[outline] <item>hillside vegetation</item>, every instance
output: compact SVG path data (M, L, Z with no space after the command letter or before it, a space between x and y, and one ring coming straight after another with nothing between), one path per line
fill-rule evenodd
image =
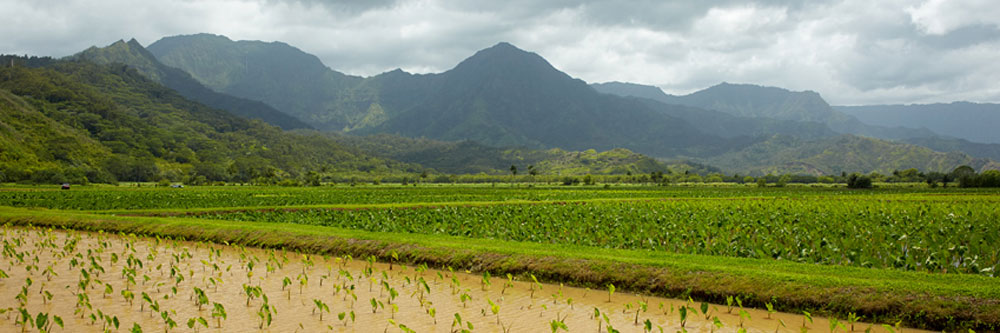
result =
M977 170L997 169L1000 165L988 159L973 158L965 154L956 152L944 153L918 146L850 135L812 141L779 135L757 143L741 151L722 155L708 159L704 162L726 169L739 168L753 174L798 174L831 175L861 171L888 174L894 171L913 168L928 171L948 172L959 166L968 165Z
M39 68L24 67L28 59L16 58L17 66L0 69L3 111L4 181L34 180L40 182L65 182L155 181L161 179L176 181L197 179L212 180L247 181L262 178L268 182L310 174L365 173L419 172L419 167L374 157L342 146L316 133L287 133L276 127L243 118L187 100L176 92L152 81L125 65L99 65L84 61L33 61L47 65Z
M127 42L121 40L103 48L91 47L73 56L74 58L86 60L100 64L122 64L127 65L152 80L176 91L181 95L188 99L199 102L207 106L224 110L244 118L259 119L270 124L286 129L312 128L296 118L281 112L262 102L240 98L216 92L204 86L184 71L164 65L159 61L136 41L133 39Z
M191 73L194 78L216 90L268 103L324 131L365 136L384 134L418 140L400 145L409 148L404 152L385 144L355 144L379 156L422 164L445 172L503 172L509 164L543 167L537 157L553 151L549 158L562 159L556 149L567 151L609 151L619 148L661 160L694 160L717 165L726 173L816 173L890 171L904 166L946 172L963 161L985 167L992 165L963 155L991 158L990 148L945 141L926 129L891 128L869 125L836 110L814 92L796 92L774 87L725 83L684 96L667 95L655 87L621 83L589 85L556 69L541 56L502 42L478 52L447 71L436 74L414 74L396 70L365 78L350 76L326 67L314 56L281 42L234 41L222 36L203 34L163 38L147 47L158 60ZM571 168L550 168L543 172L644 170L649 168L621 165L610 168L584 166L582 159ZM836 148L843 133L901 141L881 141ZM835 151L844 156L857 156L850 161L836 161L811 156L810 151ZM792 137L810 148L774 143L775 136ZM916 143L955 153L947 156L908 143Z
M541 150L525 148L499 148L487 146L473 141L449 142L426 139L415 139L383 134L362 137L338 135L331 136L343 144L371 152L377 156L421 165L442 172L456 174L473 174L477 173L498 174L510 174L510 166L515 166L521 175L530 175L536 173L542 175L581 175L585 174L606 175L647 174L655 172L667 172L671 170L688 171L703 174L721 171L714 168L690 162L665 162L621 148L600 152L595 150L577 151L568 151L556 148Z

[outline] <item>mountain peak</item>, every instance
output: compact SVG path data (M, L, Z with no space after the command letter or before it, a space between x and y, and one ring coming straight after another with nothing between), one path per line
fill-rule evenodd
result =
M501 41L488 49L506 49L521 50L521 49L508 42Z
M134 38L132 38L126 42L126 44L132 47L134 47L145 48Z
M493 46L479 51L470 57L464 60L453 69L454 72L476 72L482 74L489 73L497 75L506 75L510 74L509 72L529 73L533 72L537 74L546 73L559 72L541 56L535 53L523 50L507 42L499 42Z

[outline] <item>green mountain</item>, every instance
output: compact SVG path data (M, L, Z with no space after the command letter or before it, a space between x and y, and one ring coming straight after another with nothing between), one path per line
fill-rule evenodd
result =
M213 90L239 97L261 101L322 130L340 130L351 125L347 118L353 115L342 115L339 103L349 103L354 97L347 91L359 84L363 79L331 70L316 57L286 44L278 42L242 41L233 41L223 36L204 34L193 35L166 37L151 44L146 48L162 63L189 73L197 80Z
M522 173L528 173L527 166L533 166L535 171L544 175L621 174L646 174L657 171L666 172L670 170L683 169L702 174L720 171L714 168L687 162L664 163L650 157L621 148L600 152L592 150L574 152L558 149L538 150L523 148L499 148L487 146L473 141L449 142L427 139L415 139L383 134L362 137L333 134L334 139L348 146L353 146L381 157L422 165L443 172L455 174L508 174L510 165L518 166Z
M164 65L133 39L127 42L121 40L103 48L92 47L73 56L73 58L83 59L100 64L108 64L117 63L127 65L134 68L139 72L152 80L176 91L186 98L199 102L207 106L228 111L233 114L248 118L261 120L284 129L298 129L310 127L298 119L283 113L261 102L236 97L216 92L207 88L184 71Z
M110 174L102 173L102 163L112 155L110 150L80 131L45 116L29 101L4 89L0 89L0 162L0 182L23 180L51 181L55 177L57 181L73 181L78 183L87 178L97 181L111 178Z
M363 79L344 75L327 68L314 57L282 43L234 42L219 35L168 36L147 48L162 62L191 72L194 77L214 89L239 96L258 99L305 120L320 129L365 134L385 133L450 141L472 140L493 146L517 146L574 150L627 148L636 152L662 157L682 155L700 156L722 152L745 144L746 138L724 138L702 133L682 119L652 108L643 102L597 93L585 83L557 70L541 57L503 42L481 51L442 74L414 75L398 70Z
M994 143L983 143L971 142L965 139L936 137L920 137L901 140L902 142L927 147L937 151L946 152L961 152L976 157L992 159L996 161L1000 161L1000 144Z
M327 68L315 57L283 43L236 41L215 35L169 36L148 47L161 62L183 69L213 89L266 102L323 130L361 135L387 134L424 140L396 144L415 147L395 153L379 153L381 157L413 162L446 171L499 171L509 161L557 148L570 151L613 151L617 148L659 158L694 158L740 172L775 168L812 173L889 170L905 165L935 170L948 162L933 151L906 144L876 140L834 149L829 146L840 142L843 133L898 140L935 136L928 130L871 126L831 108L816 92L794 92L778 88L726 83L684 96L671 96L654 87L616 83L589 85L558 70L540 56L503 42L478 52L450 70L437 74L416 75L397 70L366 78L348 76ZM845 156L891 156L887 161L841 162L810 156L805 148L836 151ZM361 149L395 151L390 144L353 144Z
M891 125L881 126L868 125L851 116L835 110L817 93L811 91L795 92L780 88L745 84L736 84L724 83L683 96L668 95L656 87L629 83L612 82L591 85L600 92L624 96L632 96L650 99L668 104L683 105L722 112L746 118L759 119L772 119L786 122L771 128L772 133L803 135L786 132L800 126L794 122L817 123L824 124L837 133L859 135L891 140L935 136L933 132L926 130L905 128Z
M883 105L857 106L835 106L836 110L855 117L868 124L879 126L901 126L911 128L925 128L940 134L973 142L988 143L996 144L1000 143L1000 133L997 129L997 124L1000 124L1000 104L957 102L945 104Z
M663 113L686 121L700 131L708 134L727 138L742 137L750 137L754 138L770 136L776 134L790 135L802 138L813 139L835 136L839 134L830 129L827 125L816 122L785 120L770 118L737 116L723 112L679 105L672 105L645 98L633 97L627 97L638 99L653 109Z
M188 100L176 92L149 79L131 67L119 64L101 65L82 60L46 61L6 56L0 58L6 64L13 59L16 66L0 68L0 88L3 98L2 134L4 175L6 181L30 179L53 182L69 180L77 181L81 175L91 182L122 181L179 180L203 176L209 180L247 181L259 177L271 179L306 176L312 172L324 174L377 172L381 174L421 171L420 167L375 157L347 148L317 133L287 133L276 127L244 118Z
M819 175L858 172L876 172L888 174L895 170L914 168L924 171L935 171L948 172L961 165L968 165L978 170L997 169L1000 165L988 159L974 158L959 152L941 153L924 147L850 135L817 140L804 140L789 136L777 135L767 140L759 142L741 151L728 153L706 159L705 162L731 172L736 171L757 175L766 174L782 174L786 173Z
M554 68L540 56L519 49L507 43L501 43L478 52L452 69L436 76L436 89L429 97L378 125L361 131L365 133L391 133L412 137L425 137L446 140L473 140L495 146L525 146L539 148L555 147L572 150L627 148L642 153L663 157L685 154L698 155L715 152L734 144L724 139L703 134L682 119L672 117L651 108L639 101L596 93L585 82L574 79Z

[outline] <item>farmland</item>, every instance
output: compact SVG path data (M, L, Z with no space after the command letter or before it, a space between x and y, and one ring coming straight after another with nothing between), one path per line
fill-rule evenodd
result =
M995 275L1000 256L999 216L994 207L1000 199L996 191L898 187L864 192L825 187L758 188L754 187L655 187L627 186L591 187L504 186L394 186L290 188L262 187L128 188L81 188L65 192L23 187L0 190L0 218L4 223L170 237L267 248L295 250L329 257L349 255L411 265L411 270L419 265L500 276L510 273L513 282L539 280L599 290L611 284L629 292L726 304L727 298L738 297L746 307L768 308L797 313L804 311L845 320L853 313L874 323L928 328L994 330L1000 325L1000 292ZM666 328L678 325L665 314L650 320Z
M579 331L603 328L627 332L662 328L700 331L734 329L797 331L798 326L819 330L832 326L885 329L855 320L841 322L742 307L742 301L716 305L688 300L676 300L630 294L612 289L594 290L539 283L534 279L516 282L512 276L494 276L380 263L371 258L313 256L273 249L266 250L155 238L3 227L0 231L4 245L5 284L21 288L4 288L0 296L17 301L5 311L14 313L0 325L5 331L17 331L19 326L50 330L59 326L110 330L157 331L325 331L344 332L385 330L398 331L528 331L562 325ZM31 269L17 269L20 264Z

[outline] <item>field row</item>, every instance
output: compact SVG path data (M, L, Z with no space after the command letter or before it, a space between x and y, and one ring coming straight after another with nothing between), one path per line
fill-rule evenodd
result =
M1000 262L1000 234L996 233L1000 212L983 208L984 202L948 201L944 202L767 199L735 199L731 200L680 200L529 205L449 206L430 208L393 208L352 210L318 209L208 213L199 217L224 220L303 224L382 232L431 234L552 244L569 244L606 248L637 249L678 253L786 260L801 262L951 273L967 273L994 276Z
M315 205L354 205L463 202L546 201L569 201L599 199L772 197L812 198L819 197L913 200L987 200L1000 203L1000 198L995 191L980 190L976 191L965 190L957 197L954 189L940 190L905 188L881 189L877 191L852 191L841 188L788 187L784 188L728 187L648 187L628 186L592 187L515 187L505 184L494 186L438 186L424 185L417 187L384 186L283 188L277 187L255 187L245 186L173 188L133 187L80 187L64 191L51 188L22 187L0 188L0 205L16 207L40 207L69 210L187 209L219 207L269 207Z

